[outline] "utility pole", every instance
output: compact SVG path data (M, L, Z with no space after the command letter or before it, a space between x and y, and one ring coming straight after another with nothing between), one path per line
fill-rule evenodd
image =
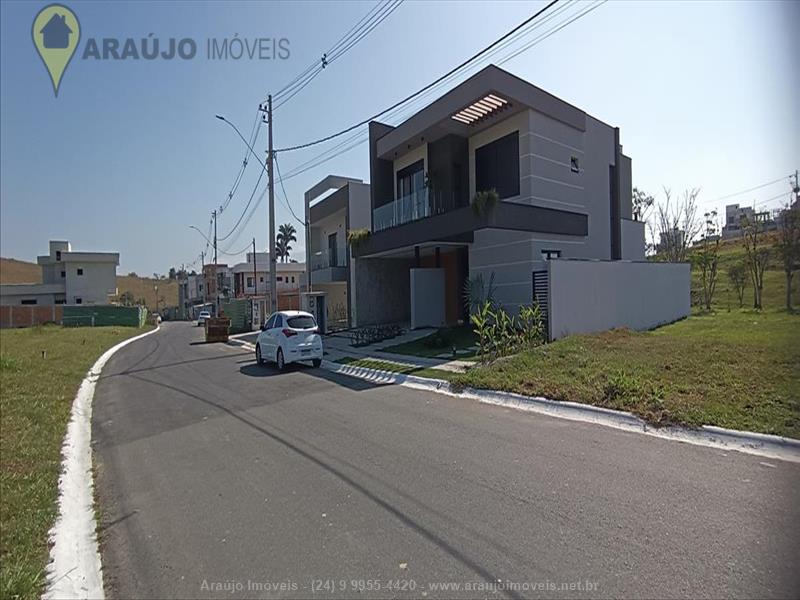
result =
M214 254L214 273L215 295L215 317L219 317L219 284L217 254L217 210L212 211L214 226L214 236L213 240Z
M256 247L255 238L253 238L253 272L254 292L254 296L257 296L257 266Z
M200 255L201 259L201 280L203 284L202 292L202 300L204 305L206 303L207 291L205 283L206 283L205 271L204 270L205 262L204 264L205 252L201 251Z
M268 162L269 208L269 236L268 245L270 269L270 307L272 314L277 310L277 292L276 269L275 242L275 212L274 197L273 136L272 98L270 93L267 100L268 144Z

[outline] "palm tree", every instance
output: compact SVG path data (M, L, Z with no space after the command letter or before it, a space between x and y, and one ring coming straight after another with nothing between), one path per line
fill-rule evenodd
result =
M290 223L284 223L279 226L279 232L276 238L276 257L282 260L282 262L286 262L289 258L292 248L291 243L297 241L295 227Z

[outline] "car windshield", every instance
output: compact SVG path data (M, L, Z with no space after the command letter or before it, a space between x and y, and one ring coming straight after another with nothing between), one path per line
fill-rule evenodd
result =
M290 328L297 329L308 329L315 328L316 324L315 320L312 316L308 315L302 315L298 316L290 317L287 319L287 323Z

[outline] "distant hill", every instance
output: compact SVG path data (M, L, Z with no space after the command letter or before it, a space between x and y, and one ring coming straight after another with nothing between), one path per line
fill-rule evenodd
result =
M156 293L154 287L158 285L158 305L162 309L166 306L178 306L178 286L176 280L145 278L147 277L117 276L118 293L121 295L129 291L133 296L135 302L143 298L148 309L154 310L156 305ZM4 284L27 283L41 283L41 268L35 263L8 258L0 258L0 283Z
M0 258L0 283L4 284L27 283L41 283L41 269L38 264L7 258Z

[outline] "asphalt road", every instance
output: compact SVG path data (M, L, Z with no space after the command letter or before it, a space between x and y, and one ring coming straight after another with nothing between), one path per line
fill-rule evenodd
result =
M679 443L391 386L380 386L302 366L283 374L256 365L251 354L230 346L201 344L202 331L184 323L165 323L162 330L119 351L106 366L96 389L93 424L104 575L110 598L313 597L573 597L800 597L800 465Z

